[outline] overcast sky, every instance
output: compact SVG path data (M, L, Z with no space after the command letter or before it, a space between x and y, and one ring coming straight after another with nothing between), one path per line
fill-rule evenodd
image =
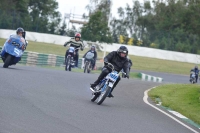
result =
M88 12L85 7L90 3L90 0L55 0L58 2L59 6L59 7L58 11L61 12L63 18L65 13L70 13L71 10L71 13L81 15L84 13L88 13ZM113 5L112 6L112 16L117 16L117 8L121 7L125 7L127 3L132 6L132 0L112 0ZM138 1L142 2L145 0L139 0Z

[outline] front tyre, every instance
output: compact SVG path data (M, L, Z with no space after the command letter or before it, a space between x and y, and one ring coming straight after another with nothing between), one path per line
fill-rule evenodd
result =
M68 71L68 70L71 71L70 62L71 64L71 57L67 57L66 62L65 70Z
M90 73L91 69L92 65L91 67L91 61L88 65L87 69L87 73Z
M4 62L4 63L3 67L5 68L9 68L8 67L11 63L12 59L12 55L8 54Z
M101 93L98 99L97 103L98 105L102 104L102 103L108 95L110 93L111 87L107 86L105 90L106 91L101 92Z
M84 68L84 73L86 73L88 65L88 62L86 62Z

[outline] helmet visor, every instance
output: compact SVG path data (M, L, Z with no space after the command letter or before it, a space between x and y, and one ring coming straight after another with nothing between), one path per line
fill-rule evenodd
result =
M121 51L121 53L127 54L127 51Z

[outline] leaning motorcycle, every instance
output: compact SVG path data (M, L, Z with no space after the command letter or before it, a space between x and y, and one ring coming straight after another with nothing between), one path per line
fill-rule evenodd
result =
M75 62L74 59L76 52L74 51L80 48L76 48L76 49L73 47L69 47L67 56L65 62L65 70L67 71L71 71L71 68L75 66Z
M118 73L118 72L114 70L114 66L112 64L108 63L107 62L107 67L109 67L112 71L101 81L100 82L94 89L94 90L91 88L90 88L92 92L91 102L92 101L93 103L96 99L97 100L97 104L99 105L103 103L103 102L106 98L111 92L112 88L113 87L115 82L116 82L120 75L120 73ZM125 73L121 71L121 73L125 74L127 73Z
M4 63L3 67L6 68L8 68L8 66L13 65L14 65L20 61L25 49L26 49L26 46L28 42L23 38L19 36L15 35L11 35L10 37L5 43L2 49L1 54L0 54L2 59Z
M87 73L85 72L90 73L90 70L91 72L93 65L92 67L92 62L94 59L93 60L94 56L94 53L90 52L88 52L85 56L85 58L84 63L85 61L84 66L84 73Z

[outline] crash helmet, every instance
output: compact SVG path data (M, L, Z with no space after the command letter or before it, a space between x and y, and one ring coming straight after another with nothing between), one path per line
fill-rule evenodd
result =
M120 46L118 50L117 51L118 55L122 58L126 58L128 55L128 50L126 46ZM125 55L124 56L124 54L125 54Z
M96 49L94 45L91 46L91 51L94 52L96 51Z
M79 41L81 38L81 34L80 33L76 33L75 36L75 41L77 37L78 39L79 37Z
M17 27L16 34L19 35L17 34L22 33L22 37L25 38L25 32L23 28L19 27L18 29Z

